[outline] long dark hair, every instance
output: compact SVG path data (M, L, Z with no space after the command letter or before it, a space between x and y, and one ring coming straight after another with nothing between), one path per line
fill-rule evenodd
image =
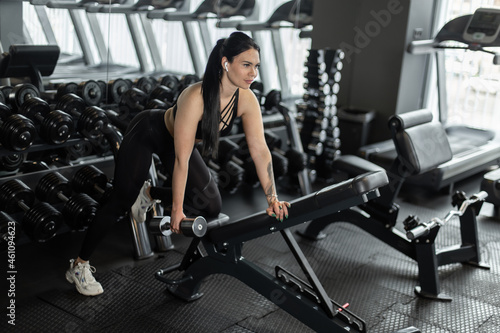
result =
M221 60L225 55L230 63L235 56L250 49L254 49L260 52L260 48L251 37L241 32L237 31L230 34L228 38L219 39L209 56L202 82L202 91L204 106L202 121L202 155L207 156L212 155L212 157L217 157L219 134L220 112L220 86L222 75L222 69Z

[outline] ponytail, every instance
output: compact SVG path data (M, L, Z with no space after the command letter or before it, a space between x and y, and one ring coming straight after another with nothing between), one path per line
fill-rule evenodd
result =
M202 82L202 94L204 103L204 107L202 119L202 155L205 156L211 155L216 158L219 138L220 106L220 94L221 72L222 68L221 64L222 54L222 50L225 39L219 39L216 45L209 56Z

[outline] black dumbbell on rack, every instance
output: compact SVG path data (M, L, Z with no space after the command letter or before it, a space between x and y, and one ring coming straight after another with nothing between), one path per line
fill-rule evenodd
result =
M287 174L295 176L300 172L305 169L307 162L305 154L295 149L289 148L283 151L282 145L282 141L280 137L275 133L269 130L265 131L265 136L266 142L270 150L273 155L273 170L275 167L275 161L276 163L276 168L281 168L281 163L285 163L283 162L286 161L286 168L283 172L283 174L287 173Z
M13 114L11 110L7 105L0 103L0 142L3 147L8 150L17 152L24 151L32 145L36 136L36 128L32 121L21 115L17 114Z
M87 106L98 106L102 102L103 96L103 89L102 85L98 82L93 80L86 81L80 82L77 86L76 94L82 98Z
M219 188L224 190L229 193L235 193L238 189L243 183L245 175L245 171L239 164L235 162L230 160L224 163L220 163L220 160L214 160L210 158L206 158L205 162L209 168L213 175ZM200 145L196 145L197 148L200 149Z
M57 100L54 108L67 113L72 116L76 124L75 126L78 132L90 139L95 139L101 136L103 128L109 124L109 121L104 110L95 106L87 106L84 100L80 97L72 93L70 93L63 96L58 100Z
M0 209L9 214L25 211L21 223L24 232L33 240L39 242L44 242L49 240L55 236L57 231L63 223L63 217L61 213L48 203L40 201L35 204L35 193L25 183L18 179L12 179L3 183L0 187Z
M73 176L72 181L73 191L81 193L85 193L91 196L96 199L100 204L106 201L112 189L112 185L110 184L106 175L100 170L96 167L92 165L86 165L77 170Z
M64 203L62 210L62 213L66 222L72 229L79 230L85 229L90 223L92 221L99 206L97 202L85 193L76 193L72 195L72 187L68 179L58 172L52 172L43 176L39 181L35 189L35 193L39 200L53 204Z
M146 95L149 95L159 84L158 80L155 77L151 76L144 76L135 80L134 84L133 86L137 88L146 93Z
M221 138L219 141L218 152L217 165L224 166L230 163L231 166L233 163L241 168L244 172L243 176L244 182L253 186L258 186L259 180L255 168L254 163L250 155L248 150L241 147L233 141L227 138Z
M117 112L120 114L120 117L129 121L138 113L144 110L149 98L147 93L136 87L132 87L126 91L122 94L120 99Z
M70 137L74 131L74 120L70 115L60 110L51 110L50 105L42 99L38 97L32 97L25 101L17 111L20 114L32 120L37 128L37 131L41 139L50 144L61 144L66 142Z
M132 85L129 81L122 79L114 79L116 80L112 80L107 83L107 93L105 101L109 104L118 104L120 101L121 97L125 91L126 91L132 87Z

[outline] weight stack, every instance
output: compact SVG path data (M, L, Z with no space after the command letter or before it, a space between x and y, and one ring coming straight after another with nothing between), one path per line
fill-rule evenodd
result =
M337 107L337 95L340 89L341 72L343 65L344 52L340 50L326 49L311 49L306 62L304 76L307 80L304 85L305 91L303 98L296 103L298 114L297 119L300 130L301 141L308 158L308 168L316 170L317 176L324 179L331 179L333 161L340 156L340 130L338 126Z

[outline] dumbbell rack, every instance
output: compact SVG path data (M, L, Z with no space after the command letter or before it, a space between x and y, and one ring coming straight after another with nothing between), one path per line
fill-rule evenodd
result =
M305 92L302 99L296 102L297 116L302 144L308 156L308 167L316 171L317 176L328 180L331 176L331 163L340 156L340 130L338 126L337 107L337 94L340 89L341 72L343 65L342 61L344 54L341 50L325 49L311 49L305 64L306 69L304 76L308 81L304 84Z

